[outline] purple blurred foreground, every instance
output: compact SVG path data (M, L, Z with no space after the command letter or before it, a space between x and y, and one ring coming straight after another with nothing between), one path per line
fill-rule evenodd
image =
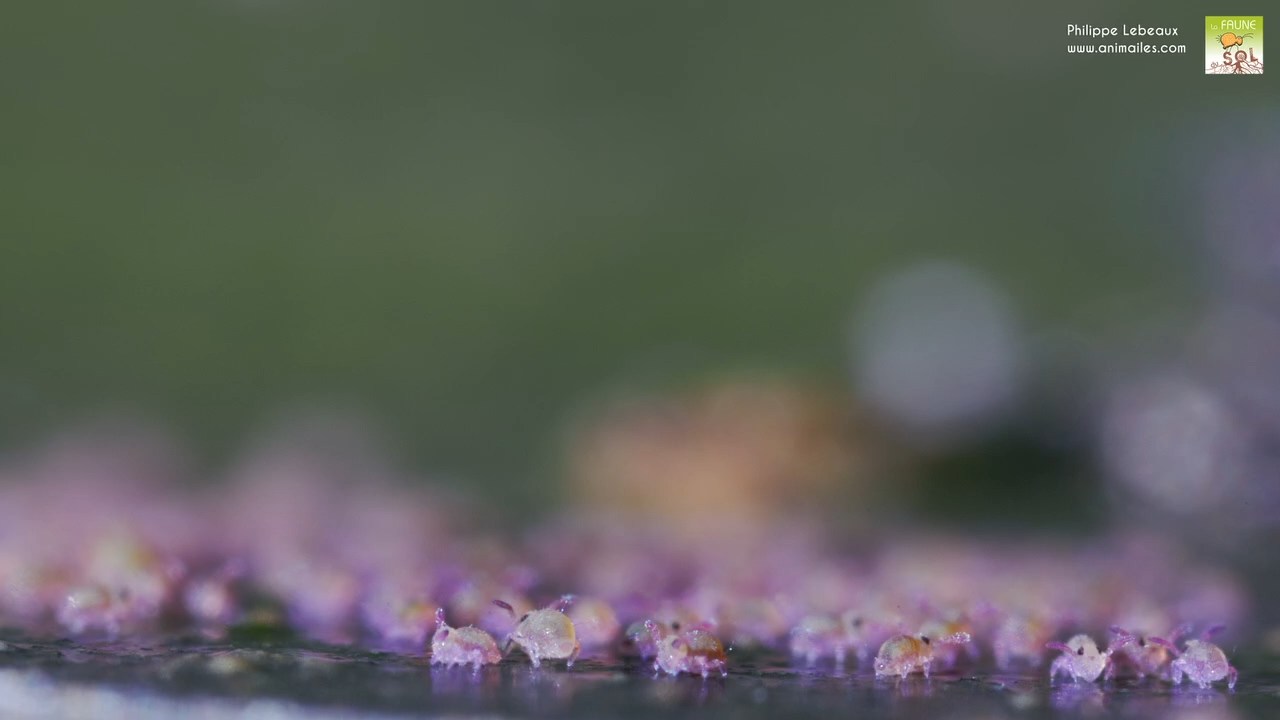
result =
M847 544L799 514L736 524L588 511L567 514L519 533L482 531L465 503L410 486L364 450L341 442L275 442L252 451L227 482L193 491L171 449L146 434L121 438L70 437L5 468L0 501L0 618L35 635L114 640L179 631L216 639L241 624L286 628L308 638L422 653L442 607L453 626L474 624L500 639L513 629L513 616L491 604L500 598L522 614L567 593L576 596L584 657L609 657L632 651L622 629L644 620L704 627L732 648L791 651L818 662L849 652L849 663L864 662L891 635L926 633L930 627L971 634L974 651L948 655L934 670L960 668L984 658L1036 668L1050 658L1043 643L1086 631L1103 643L1114 624L1134 634L1165 635L1180 624L1228 626L1228 638L1249 621L1244 592L1230 572L1190 563L1168 544L1141 536L1115 536L1081 543L1001 545L918 533Z

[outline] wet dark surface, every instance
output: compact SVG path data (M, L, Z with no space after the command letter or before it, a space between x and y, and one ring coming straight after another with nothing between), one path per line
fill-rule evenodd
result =
M1195 718L1280 718L1280 661L1265 656L1240 661L1241 680L1233 692L1220 685L1206 690L1154 681L1103 684L1049 683L1045 672L991 673L979 666L958 673L903 681L877 680L867 669L799 668L780 655L736 653L728 678L656 677L636 660L582 660L569 671L560 666L532 669L522 655L512 655L500 665L482 669L430 667L426 657L302 643L214 643L190 638L157 642L79 644L64 640L38 640L12 632L0 633L0 714L9 717L236 717L304 718L365 716L642 718L669 717L1052 718L1056 717Z

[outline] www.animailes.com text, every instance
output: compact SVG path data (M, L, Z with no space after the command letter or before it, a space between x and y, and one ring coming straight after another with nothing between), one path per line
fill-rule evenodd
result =
M1184 54L1187 50L1185 45L1157 45L1145 43L1107 43L1103 44L1067 44L1067 53L1096 54Z

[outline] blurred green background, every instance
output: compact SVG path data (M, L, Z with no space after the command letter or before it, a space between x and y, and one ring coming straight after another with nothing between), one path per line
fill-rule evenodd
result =
M1202 75L1198 3L1073 3L1069 11L1010 2L865 4L821 2L322 2L295 0L205 0L197 2L29 3L8 8L0 34L0 118L6 137L0 156L0 443L18 446L90 413L124 408L170 423L211 463L221 462L274 413L299 403L357 408L384 424L397 453L422 470L461 479L518 503L536 496L562 422L584 401L618 384L676 381L732 368L773 368L844 381L850 316L867 282L916 260L939 257L973 264L1009 293L1030 333L1065 333L1102 341L1183 309L1196 288L1191 247L1202 227L1175 180L1179 151L1229 96L1238 105L1257 101ZM1192 46L1186 56L1074 57L1064 53L1066 22L1178 24Z

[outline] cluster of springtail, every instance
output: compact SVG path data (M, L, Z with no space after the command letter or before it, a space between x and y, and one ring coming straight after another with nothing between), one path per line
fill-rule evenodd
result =
M1092 542L998 544L930 537L925 530L842 540L816 523L782 518L745 525L719 524L713 511L682 525L585 511L552 519L525 532L489 531L443 499L390 482L323 483L328 466L298 454L269 456L249 465L240 480L200 495L135 480L143 471L112 473L100 454L28 468L0 484L0 625L79 639L153 637L179 632L221 638L237 628L271 626L324 642L362 644L422 656L433 664L484 667L520 650L534 666L592 658L632 657L658 673L720 676L759 653L790 654L796 666L849 670L889 678L976 671L986 663L1002 670L1031 669L1078 681L1125 678L1234 686L1237 675L1212 637L1221 623L1236 629L1247 621L1246 595L1235 578L1221 569L1191 564L1173 547L1148 537L1111 536ZM1091 638L1110 630L1105 647Z
M1238 674L1211 637L1224 628L1214 625L1179 649L1175 641L1191 633L1190 625L1179 626L1166 638L1135 634L1113 625L1111 642L1103 651L1087 633L1076 634L1067 641L1040 641L1047 629L1020 619L1009 619L999 629L995 649L1000 667L1039 666L1043 649L1062 652L1050 665L1050 676L1088 682L1126 677L1135 679L1158 678L1180 685L1185 678L1203 688L1223 680L1234 690ZM954 671L964 658L977 662L979 654L968 621L958 617L926 623L918 633L908 634L865 620L852 610L838 619L819 615L807 616L790 631L790 654L811 666L826 657L842 668L850 650L864 663L878 641L873 663L875 676L905 678L917 672L927 678L932 670ZM565 610L573 606L574 596L565 595L551 606L523 614L501 650L491 634L473 626L453 628L446 623L443 609L437 610L437 629L431 644L432 663L479 667L498 663L513 644L521 648L537 668L543 660L564 660L570 668L582 651L574 621ZM617 651L651 661L653 669L671 674L727 675L728 655L709 621L693 627L647 619L629 625ZM589 636L595 645L605 645L618 627L616 617L605 602L593 598L576 617L593 630ZM512 613L510 604L495 599L494 604Z

